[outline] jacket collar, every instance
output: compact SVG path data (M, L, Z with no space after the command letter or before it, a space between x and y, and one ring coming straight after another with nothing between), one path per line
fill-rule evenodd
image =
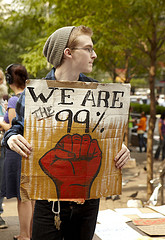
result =
M87 82L97 82L97 81L89 77L88 77L85 75L81 73L80 73L78 81ZM47 75L45 79L50 80L56 80L55 75L55 68L53 67L49 73Z

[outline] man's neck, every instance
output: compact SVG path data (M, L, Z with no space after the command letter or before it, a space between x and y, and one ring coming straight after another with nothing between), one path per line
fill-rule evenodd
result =
M55 75L56 80L61 81L69 81L73 82L74 81L78 81L79 77L79 73L75 72L77 71L71 70L70 66L62 65L61 66L56 68Z

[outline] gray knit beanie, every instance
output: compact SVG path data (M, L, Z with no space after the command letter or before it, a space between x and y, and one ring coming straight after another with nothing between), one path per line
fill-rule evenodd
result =
M66 47L71 33L74 27L75 26L67 26L69 27L64 27L57 30L48 38L44 46L43 51L44 56L46 57L48 62L52 64L55 68L59 65L60 65L62 58L64 50Z

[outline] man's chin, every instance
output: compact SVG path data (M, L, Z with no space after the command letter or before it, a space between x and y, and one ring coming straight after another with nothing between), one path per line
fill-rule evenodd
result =
M92 66L91 68L84 70L83 73L91 73L92 71Z

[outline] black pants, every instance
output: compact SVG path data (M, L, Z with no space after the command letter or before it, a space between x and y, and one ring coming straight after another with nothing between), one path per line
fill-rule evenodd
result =
M74 202L66 202L64 201L60 202L60 215L61 223L60 230L57 230L54 224L54 214L52 211L52 203L44 200L37 200L35 207L33 221L33 227L32 240L88 240L92 240L94 234L97 217L99 206L99 199L86 200L84 204L78 204ZM54 210L57 211L57 202L55 202L55 206Z
M165 158L165 136L163 136L163 141L160 137L159 144L159 145L156 151L155 155L155 159L159 159L160 152L162 151L162 162Z
M5 151L5 147L4 146L0 146L0 216L3 212L3 206L2 208L3 199L5 198L1 197L1 190L2 180L4 165Z

